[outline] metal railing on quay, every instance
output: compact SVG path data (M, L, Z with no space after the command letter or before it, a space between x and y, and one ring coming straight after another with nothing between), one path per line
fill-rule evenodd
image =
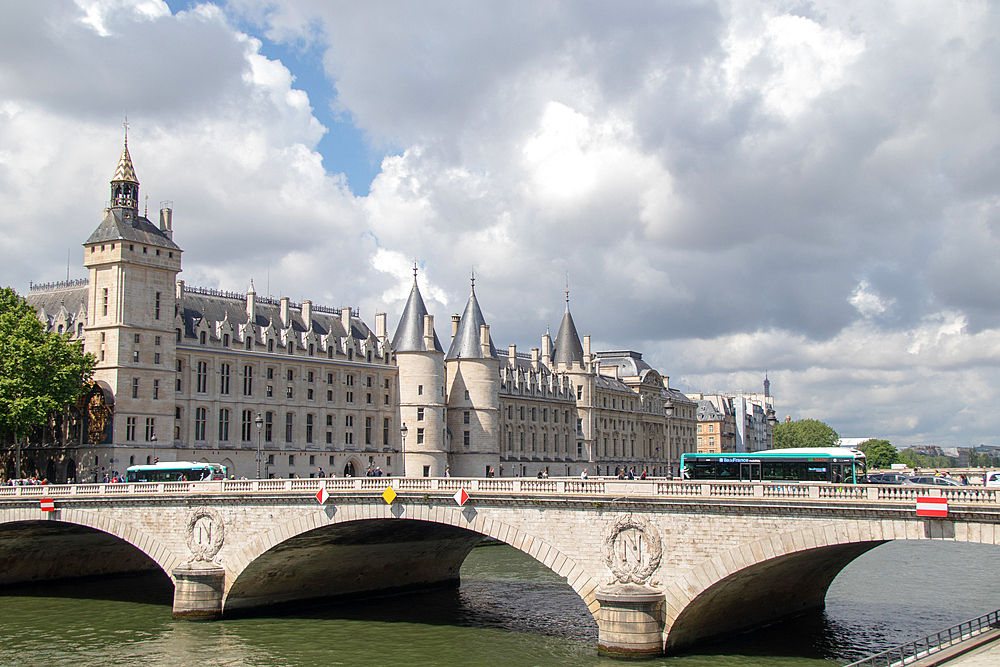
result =
M110 496L193 493L197 494L316 493L322 485L328 493L381 492L389 485L399 492L455 492L462 488L469 492L504 494L608 496L618 498L660 497L752 500L756 499L831 502L870 502L910 504L923 497L941 497L956 505L997 505L1000 501L1000 488L932 487L886 485L860 485L801 482L754 482L650 479L642 480L623 480L615 478L582 479L577 477L527 478L426 478L376 477L332 478L294 478L167 482L95 483L60 485L0 485L0 499L57 497Z
M1000 609L939 632L933 633L915 640L873 655L850 664L844 667L902 667L977 637L993 629L1000 629Z

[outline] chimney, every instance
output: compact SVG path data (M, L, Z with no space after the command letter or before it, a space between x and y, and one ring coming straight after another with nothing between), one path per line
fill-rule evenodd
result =
M312 304L311 300L304 300L301 305L301 315L303 320L303 324L308 332L312 327Z
M375 318L375 334L377 338L382 339L386 337L386 329L387 317L386 313L376 313Z
M510 344L508 347L508 355L509 363L512 367L516 367L516 344Z
M289 305L290 301L289 297L282 297L280 300L280 318L282 322L283 327L288 327L290 323L289 314Z
M592 361L591 352L591 340L590 335L585 335L583 344L584 356L584 369L586 370L590 365Z
M664 388L670 389L669 388L669 376L663 376L663 382Z
M423 337L425 349L428 351L435 351L434 342L434 334L433 315L425 315L424 320L424 333Z
M452 324L452 328L451 337L452 342L457 333L461 317L457 314L453 314L451 318Z
M160 204L160 229L167 237L167 238L172 240L172 201L162 201Z
M480 339L481 353L484 358L491 358L490 342L489 325L483 324L480 328Z
M351 335L351 307L342 307L341 310L341 324L345 331L345 336L349 338Z
M541 359L543 364L547 367L551 367L551 361L552 343L550 334L547 331L542 337Z
M532 369L537 372L538 371L539 355L539 348L531 348L531 361Z
M252 284L246 296L247 300L247 305L246 310L251 328L256 325L256 294Z

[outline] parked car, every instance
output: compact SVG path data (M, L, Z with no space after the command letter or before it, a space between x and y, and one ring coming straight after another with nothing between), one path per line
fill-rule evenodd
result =
M1000 487L1000 471L990 471L986 473L984 478L986 487L993 487L995 488Z
M884 473L874 473L867 476L867 484L891 484L898 485L903 483L903 482L908 476L902 473L890 472Z
M906 478L902 483L906 485L944 486L963 486L960 482L949 477L937 476L917 476Z

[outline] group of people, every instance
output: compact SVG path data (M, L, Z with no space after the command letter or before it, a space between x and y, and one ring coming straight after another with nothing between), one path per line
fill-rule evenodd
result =
M12 478L3 484L11 486L22 486L45 485L50 484L46 478L29 477L17 479Z

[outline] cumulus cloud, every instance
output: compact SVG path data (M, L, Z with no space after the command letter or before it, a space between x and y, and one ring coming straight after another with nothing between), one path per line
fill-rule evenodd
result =
M67 246L74 275L81 275L78 244L96 224L120 148L120 116L129 108L130 144L144 194L173 201L188 282L242 290L250 281L272 293L399 315L418 261L424 297L440 321L463 306L475 266L478 294L497 343L535 344L546 322L559 322L568 272L576 323L600 347L635 347L683 389L757 389L767 369L782 413L825 419L843 433L954 445L994 442L999 422L989 407L998 380L1000 119L995 102L998 19L994 4L975 0L957 8L925 3L811 2L565 2L338 4L317 0L219 0L174 13L155 0L66 0L4 6L0 36L0 236L7 257L0 278L17 286L61 276ZM313 107L321 96L386 155L366 197L351 193L332 153L317 150L326 131ZM264 41L317 53L328 79L322 91L305 89L286 64L265 55Z

